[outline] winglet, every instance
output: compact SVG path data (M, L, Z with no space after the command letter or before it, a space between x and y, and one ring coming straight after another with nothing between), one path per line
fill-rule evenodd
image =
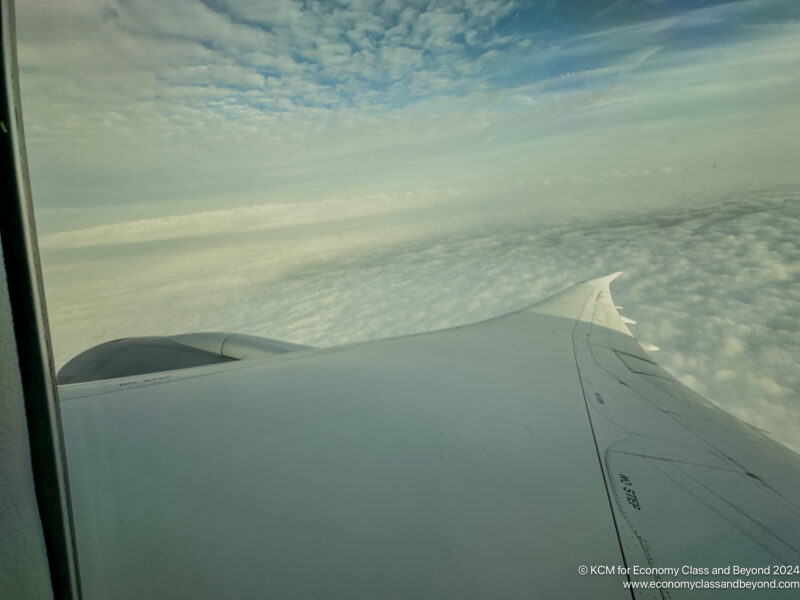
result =
M614 306L610 291L610 283L623 273L619 271L602 277L588 280L578 283L557 294L535 304L525 309L530 311L575 319L580 319L587 301L591 295L597 300L612 307ZM620 320L619 325L624 333L631 334ZM616 310L614 310L614 318L619 321Z
M610 287L610 283L616 279L623 274L623 271L618 271L602 277L589 280L582 282L591 286L600 288L606 291L608 291Z
M602 277L586 281L583 285L588 285L599 292L597 296L597 302L601 304L605 307L604 314L600 321L603 326L614 329L632 337L633 335L626 325L635 323L636 322L621 315L611 295L610 288L610 284L622 274L622 270ZM594 318L598 318L596 312Z

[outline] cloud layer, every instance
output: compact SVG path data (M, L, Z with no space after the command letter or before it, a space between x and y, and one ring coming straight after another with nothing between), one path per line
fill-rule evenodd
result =
M57 363L94 344L116 337L225 329L323 346L423 331L495 316L545 297L579 280L623 269L614 291L642 340L660 345L659 362L699 392L798 449L800 428L797 330L800 318L797 241L800 137L800 4L781 0L592 3L535 3L512 0L349 1L151 0L32 0L17 7L24 117Z
M151 216L224 207L448 187L575 172L578 165L590 172L671 165L687 170L716 164L731 171L793 173L790 157L798 131L798 9L795 3L763 0L720 4L686 10L673 3L634 8L616 2L591 14L514 2L254 2L230 0L161 2L100 0L34 1L20 5L19 24L21 75L34 191L40 210L82 206L96 209L87 218L97 222L117 222L124 207L146 203ZM59 226L44 218L46 230Z
M639 339L662 347L656 359L690 387L797 449L800 415L796 405L800 379L796 366L800 343L794 333L800 328L800 255L795 234L800 226L800 196L794 187L753 188L704 195L689 189L673 201L679 208L654 210L646 203L638 213L594 213L580 220L567 211L535 214L518 202L497 203L490 218L477 202L472 214L452 212L463 200L388 215L371 213L324 223L242 233L234 220L216 236L192 235L204 220L219 222L219 215L205 213L186 220L187 236L115 244L112 230L103 244L75 247L45 246L46 282L52 329L59 364L89 345L117 337L208 330L238 331L321 347L430 330L497 316L543 298L577 281L622 269L626 274L614 284L614 297L639 324L633 328ZM593 193L597 199L621 192L618 182L571 182L556 197ZM638 176L630 188L637 191L648 179ZM662 182L658 193L681 194Z

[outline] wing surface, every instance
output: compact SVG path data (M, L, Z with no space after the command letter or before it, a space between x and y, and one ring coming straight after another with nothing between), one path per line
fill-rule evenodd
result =
M270 357L61 387L62 412L85 597L406 598L632 597L621 576L578 576L579 564L659 566L792 563L798 560L798 456L695 395L658 367L631 335L610 298L609 277L579 284L548 300L504 317L443 331L328 349L302 349ZM634 597L691 597L690 590L638 590Z
M702 570L728 566L767 567L800 563L800 457L762 433L713 405L662 370L632 337L615 307L608 288L609 277L593 281L595 289L579 317L573 336L579 374L607 486L612 492L614 512L627 563L645 566L692 566ZM693 591L665 590L663 597L689 597ZM706 590L708 596L726 597L730 590ZM637 592L637 597L662 597L661 592ZM770 596L782 591L769 589Z

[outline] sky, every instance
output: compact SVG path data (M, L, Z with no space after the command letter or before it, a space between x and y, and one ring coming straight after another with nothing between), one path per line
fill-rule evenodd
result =
M800 354L800 275L797 159L800 139L800 5L792 1L680 2L353 1L341 2L186 0L29 0L16 7L24 122L56 364L97 343L120 337L211 330L237 331L322 346L424 331L495 316L539 300L579 280L624 270L612 291L641 340L661 346L654 359L690 387L798 450L800 377L794 357Z

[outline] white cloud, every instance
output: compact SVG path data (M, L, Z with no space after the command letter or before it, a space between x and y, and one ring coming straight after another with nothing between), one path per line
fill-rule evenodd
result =
M231 86L251 88L259 88L264 86L266 81L265 77L257 71L234 65L192 65L177 67L166 67L157 72L159 77L178 85L184 85L191 84L204 86L208 85Z
M800 126L797 22L746 21L779 4L742 2L577 36L492 27L515 7L505 2L418 3L246 1L223 3L76 0L56 3L36 0L18 6L22 91L34 196L43 231L47 292L59 362L89 345L117 336L213 329L241 331L321 345L420 331L499 314L556 291L577 280L625 268L615 292L644 339L663 347L659 361L713 400L791 442L799 430L792 397L800 387L790 357L800 353L789 331L798 329L797 199L785 199L780 183L795 185ZM708 26L721 27L715 36L699 36Z
M229 13L187 1L176 5L72 2L52 9L33 2L20 7L22 82L34 191L40 208L75 203L103 205L111 222L118 204L227 194L227 206L245 205L263 190L281 186L278 200L297 199L311 186L326 187L328 195L374 192L405 187L462 185L465 176L478 184L500 172L515 179L531 170L572 171L579 160L590 171L642 168L636 161L689 167L708 156L745 170L752 163L793 170L787 159L800 84L793 60L797 52L797 25L752 27L740 38L673 48L668 39L653 41L653 22L563 40L549 48L518 34L513 45L488 27L512 7L503 3L400 7L355 3L335 9L287 2L257 10L256 3L233 3ZM468 53L456 32L476 32L470 44L482 46L478 56ZM568 60L569 68L552 71L553 63ZM404 31L386 31L382 18ZM764 153L761 140L770 140L773 149ZM414 30L420 31L420 46L413 45ZM361 181L361 189L339 183ZM462 49L443 48L446 40Z
M46 250L54 250L116 244L134 244L153 241L220 235L234 235L256 231L265 231L383 214L400 213L411 210L417 210L431 203L451 202L467 194L465 189L440 189L401 193L383 193L360 197L340 198L329 198L315 202L289 203L275 203L171 216L136 220L47 234L40 237L40 246Z
M626 273L612 292L626 315L639 321L633 330L640 339L662 347L656 359L679 378L712 401L797 448L800 418L794 404L800 383L795 357L800 354L800 316L795 298L800 297L800 253L794 235L800 224L798 193L782 188L744 190L734 185L704 192L681 185L680 174L661 175L656 167L649 173L623 173L624 188L616 175L599 173L578 181L528 182L516 197L511 188L478 190L476 197L463 190L433 190L408 196L343 199L302 209L290 207L266 229L244 227L263 206L235 215L201 214L155 224L138 223L94 233L98 247L79 248L93 232L80 232L75 245L63 236L44 243L48 302L59 363L87 346L116 337L218 329L242 332L322 346L436 329L499 315L549 295L574 282L623 268ZM597 207L588 213L574 198L591 192ZM604 202L625 195L626 211ZM634 199L643 189L649 189L650 199ZM531 197L540 200L538 212L530 210ZM209 224L223 220L216 230Z
M130 29L142 35L155 38L156 43L159 36L165 36L169 38L186 39L211 45L215 48L229 50L233 49L240 50L255 49L270 45L272 35L262 29L237 23L227 15L211 9L203 3L192 0L178 0L166 3L155 3L144 0L134 0L116 7L116 13L121 29Z

